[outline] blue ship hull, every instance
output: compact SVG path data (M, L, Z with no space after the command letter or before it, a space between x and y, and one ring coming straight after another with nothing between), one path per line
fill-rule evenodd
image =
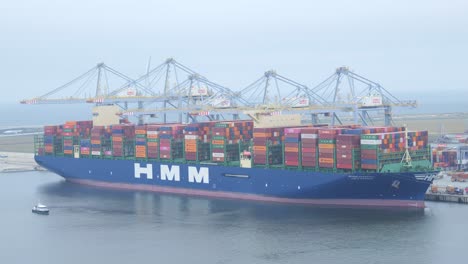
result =
M50 156L35 156L36 163L72 182L105 187L203 196L224 198L286 203L347 206L396 207L411 207L424 208L424 196L434 176L434 172L382 173L347 173L304 171L267 168L246 168L207 164L186 164L142 161L134 160L95 159Z

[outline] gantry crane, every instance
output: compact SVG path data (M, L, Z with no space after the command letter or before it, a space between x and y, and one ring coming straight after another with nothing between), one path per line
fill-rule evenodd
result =
M84 73L63 85L41 96L35 97L36 98L22 100L20 103L25 104L59 104L82 103L88 102L94 98L101 98L105 96L109 93L110 86L133 82L131 78L110 67L103 63L98 63L98 64ZM145 89L144 87L140 86L139 89Z
M413 100L400 100L379 84L353 72L347 67L339 67L332 75L315 87L312 90L328 100L333 106L345 105L352 106L354 114L354 122L357 124L359 117L364 125L368 125L369 122L373 122L369 112L384 112L384 121L385 125L391 125L392 121L392 107L417 107L417 102ZM349 92L343 96L343 82L347 81ZM334 112L332 118L332 125L337 116ZM361 90L356 87L355 82L361 85Z
M163 63L151 70L148 68L147 73L134 80L106 65L101 63L69 82L41 96L20 102L30 104L85 103L92 103L98 105L118 105L123 110L119 113L124 116L138 116L140 124L143 120L142 116L149 115L154 116L161 113L163 117L163 122L167 123L167 114L178 114L180 123L186 115L185 122L196 121L197 117L204 116L211 120L220 118L228 114L234 119L238 119L243 114L255 119L260 115L291 114L310 114L312 123L317 123L319 114L329 115L333 126L337 120L340 124L339 112L354 112L354 123L360 118L365 126L373 120L368 112L383 111L385 124L390 126L391 120L391 109L396 106L409 107L416 107L416 101L402 101L394 96L379 84L352 72L346 67L340 67L330 77L312 89L306 86L281 75L272 70L265 72L261 78L237 92L211 81L205 77L173 59L169 58ZM343 98L343 82L346 78L350 92ZM138 103L137 109L127 107L130 103ZM358 90L355 86L355 81L365 88ZM119 81L111 83L111 77ZM73 95L62 95L71 91ZM119 87L112 90L110 88ZM149 108L152 104L156 105Z

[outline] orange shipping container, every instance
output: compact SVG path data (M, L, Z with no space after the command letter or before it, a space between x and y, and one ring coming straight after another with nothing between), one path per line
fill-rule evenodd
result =
M138 129L140 130L135 130L135 134L140 135L146 135L146 130L142 130Z
M159 142L147 142L147 146L157 147Z
M332 158L319 158L319 163L334 163L334 159Z
M195 147L185 147L185 151L188 152L197 152L197 148Z
M212 144L217 145L224 145L224 140L212 140Z
M331 149L335 148L335 144L319 144L319 148L326 149Z
M122 142L122 137L113 136L112 139L112 141L117 142Z
M271 137L271 133L267 133L255 132L257 133L253 133L253 137L256 138L262 138Z
M196 151L197 147L195 144L195 146L191 145L186 145L183 147L187 150Z
M298 152L299 150L299 148L297 147L285 147L285 152Z
M254 151L266 151L266 146L253 146Z

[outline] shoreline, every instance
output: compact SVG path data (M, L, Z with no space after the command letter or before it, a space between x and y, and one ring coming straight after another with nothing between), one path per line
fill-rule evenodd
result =
M35 162L33 153L8 152L2 151L0 153L0 173L14 173L18 172L39 171L47 171Z

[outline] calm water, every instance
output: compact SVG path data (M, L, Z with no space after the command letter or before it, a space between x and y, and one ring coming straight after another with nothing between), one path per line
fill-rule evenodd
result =
M0 263L259 263L443 263L447 261L463 259L467 246L468 205L428 203L429 208L423 212L317 208L206 199L138 192L117 191L86 187L64 182L59 176L46 172L0 174L0 211L2 216L0 246ZM39 201L51 206L51 214L47 216L31 214L31 207Z

